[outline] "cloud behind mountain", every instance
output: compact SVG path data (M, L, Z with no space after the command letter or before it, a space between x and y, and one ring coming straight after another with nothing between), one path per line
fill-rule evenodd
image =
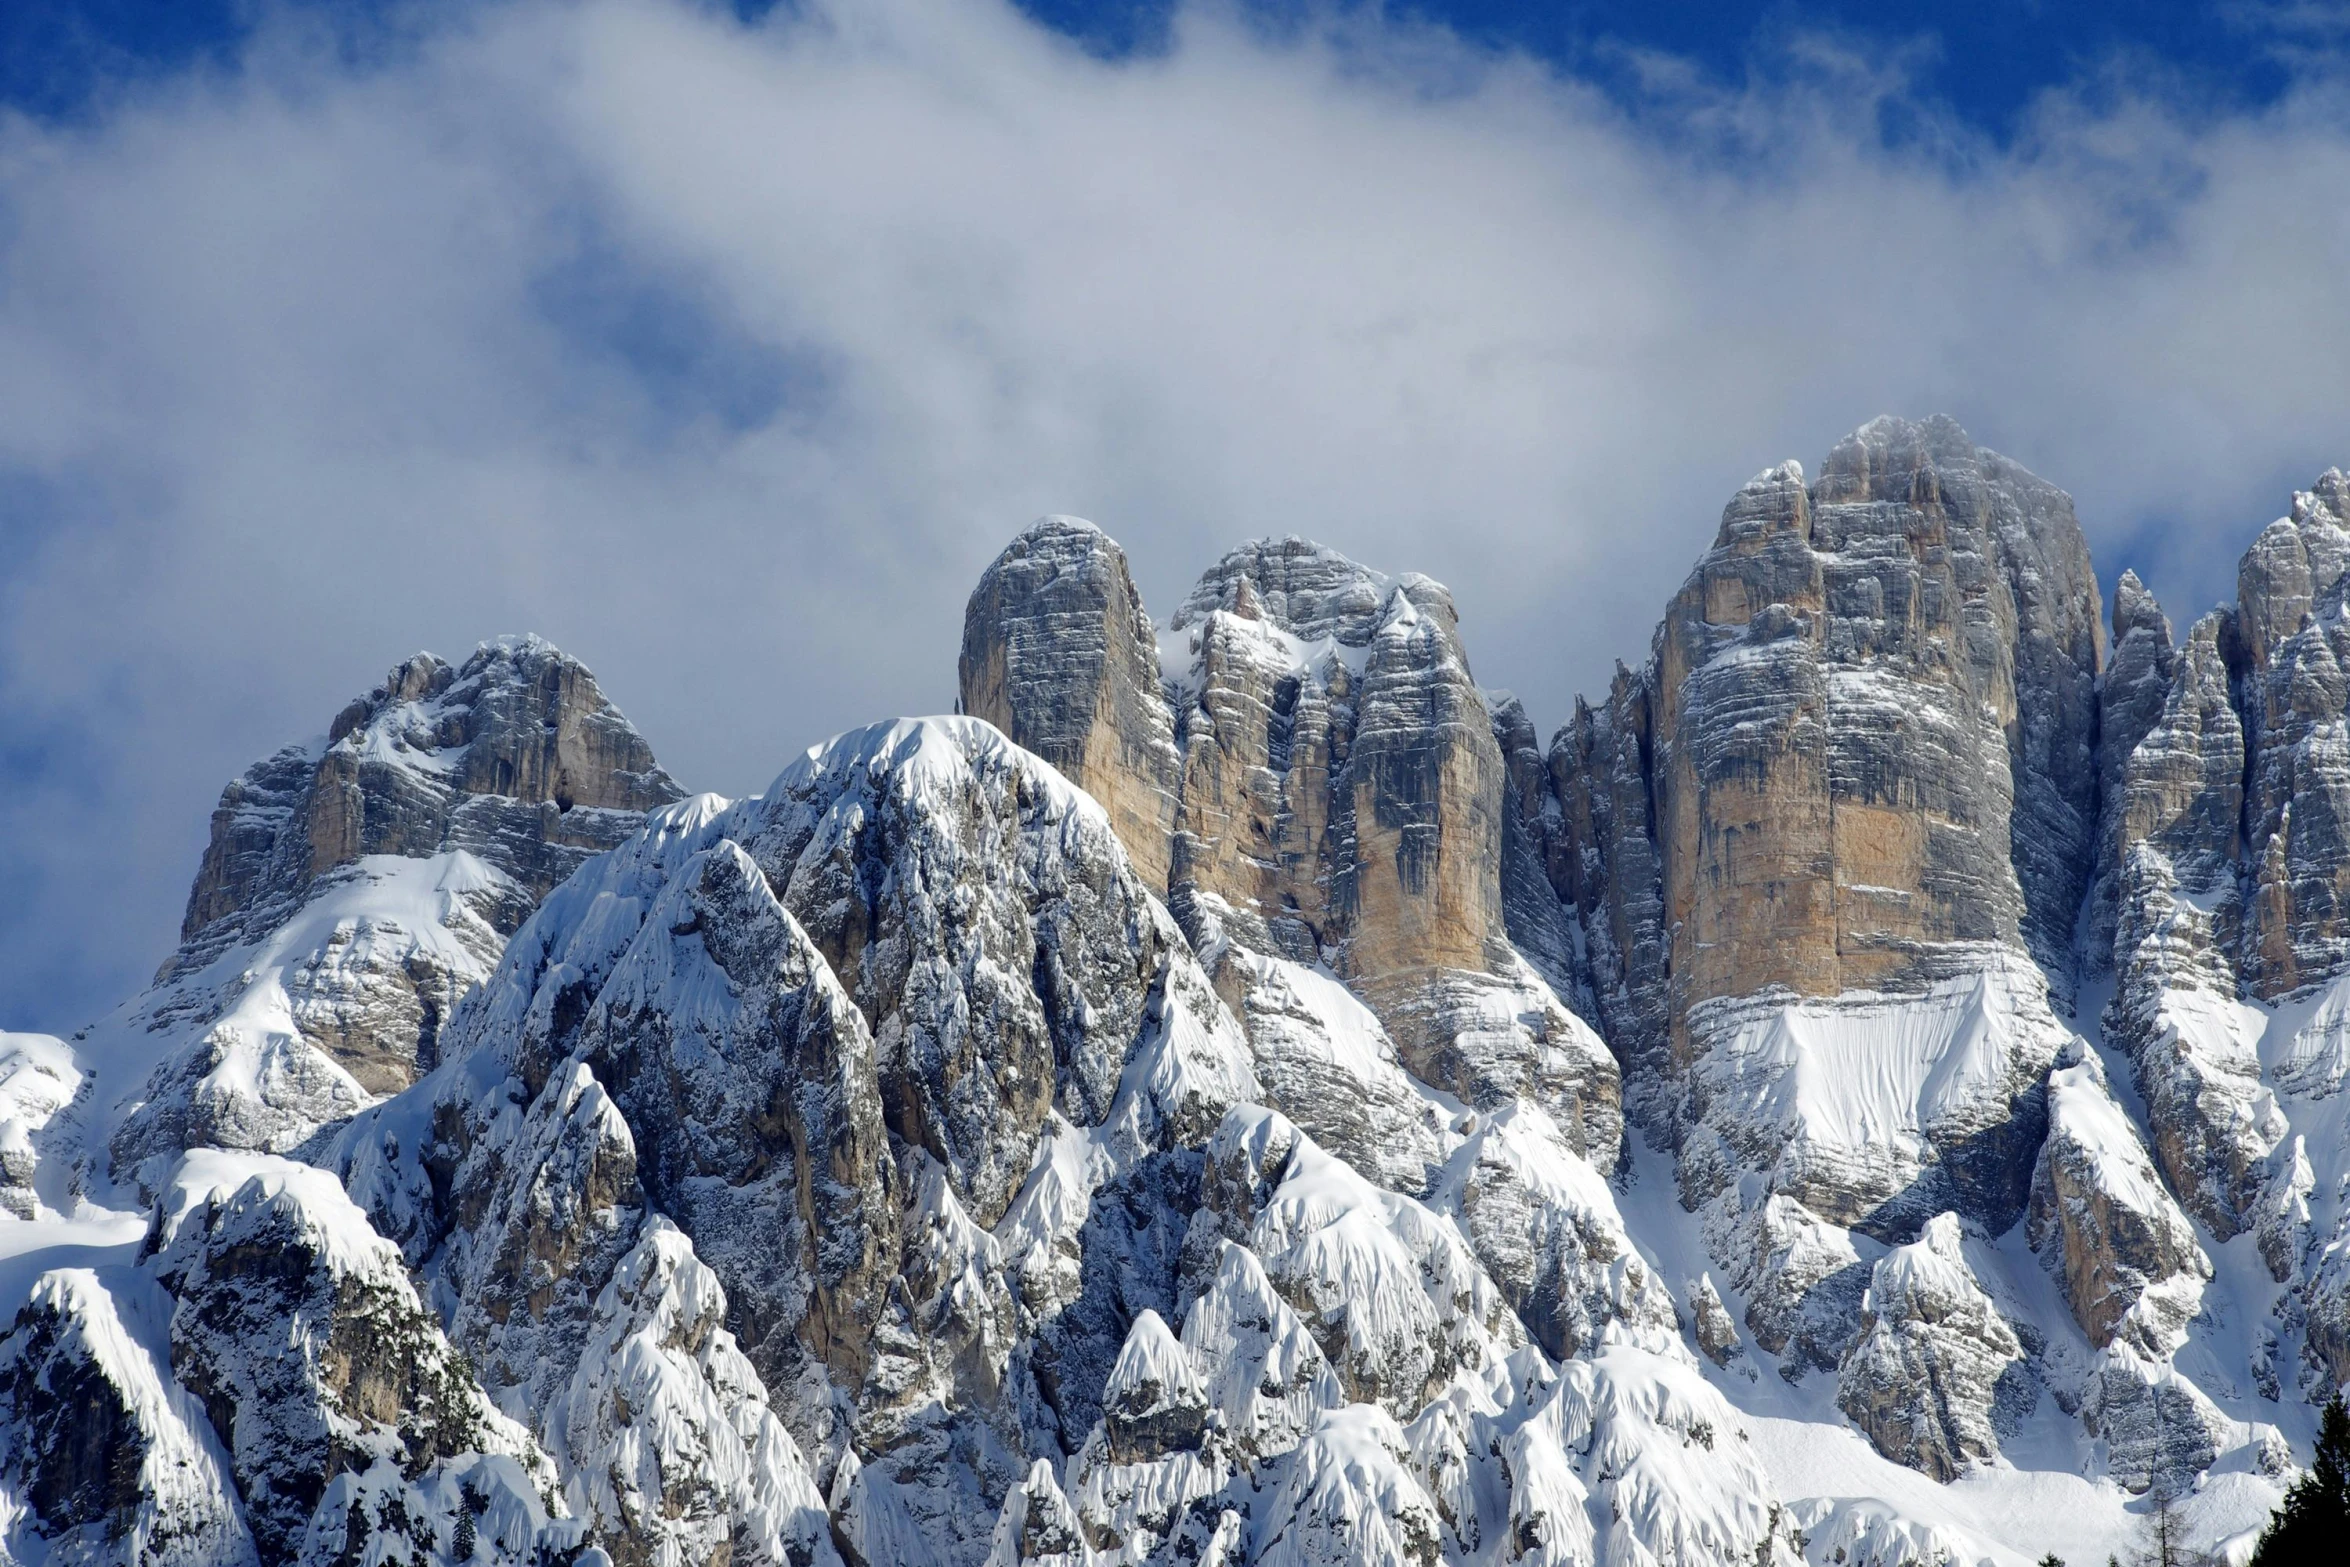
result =
M127 88L86 122L0 126L0 1015L11 1027L73 1028L133 986L166 948L219 784L418 646L455 656L494 632L533 628L588 662L686 786L750 791L805 745L868 717L949 706L963 592L1006 537L1041 511L1093 515L1126 542L1150 605L1166 614L1201 564L1243 537L1292 531L1452 584L1479 679L1519 691L1545 730L1631 658L1741 479L1884 411L1940 411L2075 494L2106 580L2130 563L2181 613L2221 598L2245 536L2350 445L2350 116L2317 62L2272 106L2215 112L2184 81L2119 64L2043 101L2005 142L1931 116L1888 138L1885 115L1915 105L1900 61L1819 36L1791 41L1769 83L1732 93L1650 58L1639 110L1550 66L1373 15L1271 31L1216 9L1181 12L1166 52L1104 61L996 4L862 0L744 23L660 0L419 11L363 49L311 17L266 21L238 60Z

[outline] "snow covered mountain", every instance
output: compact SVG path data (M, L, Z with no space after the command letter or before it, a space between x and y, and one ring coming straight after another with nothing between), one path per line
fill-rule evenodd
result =
M2350 623L2350 482L2331 472L2247 553L2237 599L2174 644L2163 613L2125 573L2111 623L2068 498L1942 421L1876 420L1839 444L1814 480L1788 462L1741 489L1641 663L1543 746L1520 705L1475 683L1450 595L1293 538L1240 546L1154 623L1114 542L1088 522L1046 517L1011 543L970 598L957 716L882 722L809 749L752 799L686 798L580 666L534 638L490 642L458 667L424 655L223 794L177 950L148 990L71 1040L0 1034L0 1557L44 1563L1199 1564L2019 1564L2124 1551L2152 1507L2172 1507L2194 1551L2239 1561L2313 1435L2312 1402L2350 1375Z

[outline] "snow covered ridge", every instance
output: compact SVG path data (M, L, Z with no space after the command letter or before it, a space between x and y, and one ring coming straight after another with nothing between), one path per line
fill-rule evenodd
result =
M1643 663L1544 747L1516 701L1477 684L1447 591L1292 538L1230 551L1164 628L1150 620L1114 540L1077 518L1044 518L987 572L966 617L958 717L886 721L810 748L754 799L685 798L580 667L528 637L402 666L313 743L260 763L224 795L179 949L148 992L72 1040L0 1035L0 1560L46 1562L1123 1563L2020 1564L2125 1551L2149 1506L2171 1500L2196 1552L2239 1562L2311 1432L2310 1400L2350 1369L2343 1115L2350 943L2332 924L2334 759L2350 735L2350 690L2327 684L2350 550L2338 475L2255 544L2238 604L2182 647L2125 577L2108 658L2099 593L2066 498L1942 422L1879 421L1742 489Z

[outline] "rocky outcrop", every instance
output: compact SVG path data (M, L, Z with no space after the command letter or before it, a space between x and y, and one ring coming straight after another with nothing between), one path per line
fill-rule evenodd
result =
M291 747L256 765L224 790L182 925L183 947L165 972L186 972L231 945L255 941L300 904L311 885L337 868L373 854L422 859L452 849L471 853L517 884L522 898L501 911L507 931L588 855L611 847L632 832L643 812L683 794L584 667L536 637L508 637L484 644L458 667L423 652L396 667L377 689L347 705L329 727L322 751Z
M2153 1152L2184 1207L2223 1241L2250 1229L2271 1276L2288 1290L2277 1309L2284 1334L2300 1329L2306 1383L2321 1386L2342 1376L2340 1208L2309 1164L2309 1150L2333 1136L2344 1073L2342 988L2350 972L2343 902L2350 848L2340 821L2350 790L2342 743L2350 699L2341 668L2350 650L2350 479L2331 469L2258 536L2240 562L2235 601L2199 621L2172 663L2160 715L2120 762L2110 876L2117 889L2114 998L2105 1017L2107 1037L2126 1052L2144 1102ZM2272 1397L2282 1390L2270 1333L2254 1377ZM2116 1407L2153 1407L2127 1384Z
M741 1561L783 1567L838 1567L827 1511L795 1443L767 1404L765 1389L725 1326L729 1302L715 1275L698 1261L684 1233L657 1218L614 1270L595 1301L597 1322L545 1422L550 1448L566 1473L569 1508L621 1567L646 1567L673 1561Z
M795 1350L853 1385L860 1379L897 1253L900 1198L884 1130L880 1079L866 1022L742 847L724 840L688 862L650 909L637 939L614 968L582 1030L575 1058L610 1090L639 1148L636 1169L649 1201L695 1236L701 1253L742 1303L732 1315L737 1334L757 1353L774 1334L798 1335ZM787 1359L776 1344L761 1354L771 1373Z
M1909 1243L1933 1215L1953 1211L1998 1233L2022 1214L2046 1115L2043 1081L2069 1036L2054 1015L2072 986L2074 926L2099 858L2101 606L2084 539L2063 493L1969 439L1952 421L1877 419L1837 444L1815 479L1791 461L1759 473L1726 507L1715 542L1669 605L1645 666L1621 670L1604 704L1582 704L1549 751L1551 799L1536 837L1556 895L1577 912L1590 1002L1626 1068L1626 1105L1652 1138L1676 1147L1682 1202L1702 1210L1716 1259L1747 1299L1747 1327L1788 1374L1836 1367L1863 1332L1860 1308L1874 1243ZM2142 634L2130 656L2155 657Z
M1717 542L1668 609L1649 672L1620 688L1608 731L1644 730L1662 885L1673 1030L1704 1002L1785 987L1803 997L1910 988L1946 973L1950 954L1984 942L2020 945L2061 973L2093 856L2096 706L2102 618L2084 541L2063 494L1972 442L1950 421L1876 420L1839 445L1814 483L1792 462L1759 474L1726 509ZM1775 931L1769 944L1737 939L1762 927Z
M1510 1286L1489 1281L1429 1208L1363 1183L1277 1115L1236 1109L1208 1145L1202 1206L1186 1243L1187 1275L1203 1280L1178 1337L1152 1317L1139 1318L1112 1374L1101 1423L1071 1465L1071 1497L1087 1542L1104 1560L1353 1561L1534 1560L1785 1560L1787 1545L1735 1417L1679 1350L1670 1303L1619 1260L1641 1309L1613 1319L1555 1371L1495 1306Z
M2284 1126L2266 1090L2237 1005L2238 976L2233 956L2243 937L2241 857L2247 745L2227 658L2235 638L2232 616L2214 613L2198 622L2173 661L2162 709L2119 765L2109 847L2118 901L2112 945L2118 985L2106 1019L2109 1034L2128 1051L2148 1112L2156 1155L2186 1204L2224 1240L2242 1229L2261 1180L2261 1166Z
M1048 515L1016 538L985 572L966 609L959 673L959 711L986 720L1024 749L1044 758L1104 806L1139 875L1154 893L1166 890L1180 772L1171 716L1162 691L1156 632L1131 579L1123 551L1091 523L1073 517Z
M555 1473L529 1435L490 1404L415 1293L397 1249L377 1236L330 1175L267 1155L191 1154L161 1207L147 1246L154 1275L171 1293L170 1356L173 1375L201 1403L225 1453L263 1564L373 1551L432 1552L451 1537L459 1508L475 1520L494 1512L488 1531L492 1555L526 1561L542 1543Z
M2133 570L2124 570L2116 585L2112 609L2112 652L2099 697L2100 731L2098 748L2099 814L2096 868L2083 917L2084 958L2094 968L2111 963L2120 903L2119 877L2127 846L2145 837L2145 822L2126 820L2131 761L2140 743L2160 724L2170 703L2177 654L2170 620Z
M1297 1310L1352 1402L1379 1404L1401 1419L1414 1415L1458 1372L1497 1365L1528 1338L1525 1329L1458 1233L1419 1203L1370 1185L1275 1114L1243 1107L1227 1117L1207 1149L1210 1174L1202 1197L1219 1234L1256 1252L1275 1288Z
M2350 563L2350 480L2332 470L2254 541L2239 567L2237 602L2199 621L2173 663L2160 715L2120 762L2111 876L2118 890L2113 955L2117 983L2107 1030L2130 1054L2164 1171L2191 1210L2223 1240L2250 1226L2289 1122L2275 1095L2309 1088L2290 1073L2267 1081L2257 1049L2266 1021L2241 1002L2279 1003L2350 970L2342 891L2350 884L2350 846L2338 819L2350 796L2340 739L2350 702L2340 663L2350 649L2343 574Z
M1725 1367L1743 1351L1743 1344L1734 1322L1709 1274L1700 1274L1685 1286L1693 1335L1701 1352L1718 1367Z
M1664 850L1658 838L1653 664L1636 673L1619 663L1608 699L1596 707L1578 698L1574 720L1554 737L1547 759L1562 824L1546 841L1545 857L1553 887L1578 912L1592 1003L1611 1047L1625 1064L1624 1099L1634 1118L1656 1135L1671 1125L1676 1073L1670 1049Z
M2236 616L2249 762L2244 803L2246 904L2238 964L2247 990L2265 1001L2284 997L2350 967L2350 834L2342 827L2350 802L2350 766L2343 761L2339 738L2350 695L2343 668L2350 655L2350 616L2345 616L2345 576L2350 573L2350 476L2330 469L2311 490L2295 495L2290 516L2269 525L2240 564Z
M506 940L544 895L592 855L617 845L680 792L584 667L535 637L487 642L459 667L421 653L337 716L322 749L291 748L258 765L226 790L191 898L182 943L150 989L96 1027L102 1057L157 1060L145 1083L98 1083L95 1119L114 1175L153 1193L180 1149L208 1146L284 1153L377 1095L401 1089L440 1058L442 1031L464 993L489 975Z
M1781 1359L1780 1375L1793 1382L1814 1370L1834 1370L1859 1335L1861 1312L1871 1271L1850 1230L1822 1219L1791 1197L1778 1193L1751 1210L1718 1203L1708 1214L1710 1247L1748 1299L1744 1321L1758 1348Z
M1537 1105L1523 1101L1507 1110L1480 1118L1432 1197L1439 1207L1455 1213L1476 1254L1544 1352L1562 1360L1585 1352L1610 1335L1653 1342L1676 1337L1678 1319L1668 1291L1634 1247L1606 1183L1592 1165L1572 1152L1556 1127Z
M0 1533L11 1556L274 1563L879 1564L1760 1563L1989 1557L2018 1544L1949 1528L1911 1484L1871 1496L1778 1494L1815 1453L1760 1454L1725 1392L1780 1417L1827 1403L1756 1384L1829 1373L1837 1408L1887 1459L1942 1479L1997 1461L2041 1389L2080 1426L2065 1469L2232 1506L2280 1470L2279 1437L2237 1402L2316 1390L2350 1364L2337 1098L2350 1078L2350 976L2332 973L2328 791L2345 710L2326 674L2350 538L2325 484L2254 549L2236 602L2173 647L2159 606L2125 577L2102 689L2096 591L2064 498L1941 422L1877 421L1838 446L1815 480L1784 464L1742 490L1639 667L1542 750L1520 705L1473 683L1450 595L1293 539L1245 545L1212 568L1161 639L1099 530L1047 518L991 567L966 620L962 716L872 725L810 750L753 800L682 800L539 643L399 671L331 740L252 772L224 812L181 960L103 1039L0 1047L0 1206L80 1248L0 1337ZM2093 1050L2065 1028L2076 927L2086 963L2116 966L2109 1040ZM128 1106L87 1065L138 1059L164 1057ZM573 786L590 762L644 797L597 805ZM147 1239L83 1206L91 1196L153 1207ZM1626 1104L1669 1169L1621 1152ZM2112 1092L2099 1063L2120 1047L2143 1095ZM2055 1282L2014 1273L2017 1221Z
M1863 1307L1863 1334L1838 1369L1837 1403L1884 1456L1943 1481L1974 1463L1990 1461L1998 1452L1998 1423L2021 1414L2023 1346L1978 1283L1963 1253L1958 1216L1946 1213L1928 1222L1917 1242L1891 1251L1874 1265Z
M1573 962L1571 925L1554 898L1542 909L1528 790L1545 787L1532 768L1506 768L1493 713L1471 678L1450 594L1422 576L1390 580L1301 539L1245 545L1208 572L1170 622L1190 661L1178 691L1183 774L1171 899L1195 945L1213 957L1234 949L1331 969L1371 1007L1415 1077L1477 1106L1499 1107L1520 1094L1541 1101L1582 1151L1611 1163L1620 1137L1620 1074L1606 1049L1513 942L1504 902L1505 836L1518 846L1511 881L1535 955L1552 970ZM1241 970L1219 983L1245 1009L1249 983Z
M1407 1070L1386 1031L1362 1001L1326 971L1236 948L1222 955L1218 972L1223 990L1235 992L1265 1104L1284 1113L1323 1146L1381 1185L1419 1194L1459 1140L1453 1111Z
M61 1269L41 1274L0 1344L0 1496L13 1504L0 1509L0 1555L14 1561L154 1563L159 1567L246 1567L256 1559L224 1458L200 1404L173 1381L168 1361L139 1329L142 1315L169 1311L153 1284L120 1270Z
M2213 1270L2189 1223L2163 1184L2127 1115L2113 1099L2093 1056L2050 1075L2049 1130L2034 1173L2028 1233L2033 1247L2056 1275L2078 1322L2097 1348L2123 1341L2144 1359L2159 1362L2179 1346Z
M1088 1567L1098 1559L1082 1535L1075 1512L1055 1478L1049 1461L1038 1459L1023 1484L1007 1495L991 1543L985 1567Z
M603 1332L620 1252L660 1212L724 1293L728 1330L816 1475L851 1546L876 1561L913 1549L980 1552L1013 1455L1064 1419L1087 1423L1132 1309L1150 1304L1146 1226L1171 1247L1182 1231L1159 1207L1184 1165L1155 1162L1204 1137L1230 1103L1257 1095L1245 1042L1167 916L1129 866L1105 813L1047 766L974 719L878 725L813 752L753 801L683 803L549 899L451 1032L458 1054L414 1092L354 1122L331 1156L392 1234L464 1296L458 1322L483 1347L485 1374L547 1410L563 1384L530 1381L532 1364ZM1086 1260L1122 1252L1147 1270L1130 1280ZM1114 1287L1135 1303L1125 1316L1090 1292ZM706 1509L747 1528L741 1498ZM562 1429L548 1412L540 1429L560 1449ZM625 1496L601 1510L635 1517Z
M2134 1494L2155 1490L2166 1496L2179 1496L2211 1465L2234 1433L2226 1415L2174 1365L2142 1357L2124 1343L2103 1351L2092 1370L2081 1411L2086 1428L2108 1445L2107 1470L2115 1481Z
M1912 993L1982 964L1986 951L2006 947L2068 974L2072 924L2091 873L2097 797L2096 682L2103 656L2100 607L2085 545L2066 497L1939 419L1917 424L1883 418L1841 442L1814 482L1791 462L1757 475L1726 508L1717 541L1669 607L1647 666L1620 674L1604 706L1583 706L1550 751L1565 841L1549 848L1554 885L1582 911L1595 1004L1633 1071L1632 1101L1661 1133L1676 1081L1714 1046L1701 1027L1712 1006L1781 992L1822 1000L1855 992Z
M69 1045L49 1035L0 1032L0 1215L29 1221L57 1211L64 1203L67 1172L57 1168L55 1159L42 1169L52 1123L80 1094L85 1077Z

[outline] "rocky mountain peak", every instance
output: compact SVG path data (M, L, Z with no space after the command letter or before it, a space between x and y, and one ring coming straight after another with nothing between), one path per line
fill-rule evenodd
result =
M184 939L149 990L95 1027L93 1053L136 1066L144 1079L95 1084L109 1167L150 1191L179 1149L197 1145L283 1153L378 1095L404 1087L438 1060L441 1030L468 989L492 970L505 939L577 867L635 834L647 813L683 794L584 665L534 635L485 641L461 665L418 653L337 714L323 742L286 748L248 770L224 790L189 902Z
M2350 484L2329 471L2247 553L2238 597L2183 640L2134 574L2115 583L2111 638L2069 499L1940 418L1880 421L1740 486L1649 647L1544 747L1517 699L1476 685L1452 595L1295 537L1241 545L1155 627L1113 539L1077 518L1042 518L990 565L967 606L958 716L876 722L807 749L750 800L683 799L582 669L533 638L404 662L328 731L240 779L207 862L213 908L151 991L75 1041L0 1036L0 1547L8 1560L218 1567L653 1567L1006 1567L1992 1564L2119 1553L2147 1508L2170 1505L2198 1554L2241 1561L2323 1393L2350 1374L2350 762Z
M1758 475L1726 507L1719 539L1667 612L1654 679L1663 770L1656 782L1670 924L1683 933L1667 961L1681 1011L1778 984L1813 995L1926 981L1951 943L2020 944L2061 973L2094 852L2096 681L2103 659L2102 618L2085 544L2066 497L1939 419L1876 419L1839 443L1809 488L1792 462ZM1716 934L1767 916L1785 937L1763 952Z
M642 812L683 796L639 734L605 697L586 667L533 635L486 641L459 667L423 652L397 665L380 685L336 714L322 748L290 747L255 765L224 790L183 921L182 938L195 956L264 935L322 877L369 854L423 857L454 848L470 852L519 884L527 901L507 911L507 928L583 859L624 837Z
M1161 689L1157 638L1120 547L1088 521L1048 515L1013 540L984 573L967 606L959 671L959 710L992 723L1023 748L1044 758L1110 809L1120 837L1148 884L1165 889L1174 823L1178 765L1171 714Z
M1327 639L1348 647L1364 647L1372 639L1387 602L1388 579L1333 550L1295 535L1251 541L1232 550L1205 573L1170 620L1170 630L1187 632L1216 610L1233 610L1250 619L1269 619L1291 635L1310 642Z

